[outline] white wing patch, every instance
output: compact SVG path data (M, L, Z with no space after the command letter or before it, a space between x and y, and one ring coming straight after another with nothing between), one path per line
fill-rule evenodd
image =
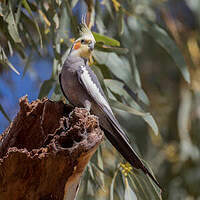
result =
M113 126L124 139L128 142L129 140L128 138L121 128L119 124L115 118L113 113L105 97L104 97L99 89L99 88L92 79L92 78L89 73L86 67L84 66L80 66L81 71L79 74L79 76L80 80L90 95L95 101L103 110L103 111L107 113L108 119L111 123Z
M101 104L100 105L105 107L113 114L111 109L107 101L101 93L99 89L95 83L94 83L89 74L88 71L85 66L81 66L82 73L81 74L81 79L83 82L85 86L90 93L90 94L94 99L97 103L97 104Z

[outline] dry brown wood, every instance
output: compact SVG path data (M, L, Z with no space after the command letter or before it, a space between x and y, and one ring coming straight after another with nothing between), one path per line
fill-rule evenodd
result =
M0 139L0 199L19 200L63 200L72 200L75 198L81 177L88 162L103 138L103 133L99 126L98 120L94 115L90 115L86 109L80 108L73 108L61 102L54 102L47 99L33 101L29 104L27 96L20 99L20 111L7 129L5 130Z

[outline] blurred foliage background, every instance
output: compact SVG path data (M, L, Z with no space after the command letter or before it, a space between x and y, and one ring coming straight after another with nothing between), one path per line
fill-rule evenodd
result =
M73 41L78 35L78 25L83 15L87 15L87 23L94 32L97 43L93 58L93 69L99 78L103 88L121 124L131 139L133 147L144 160L147 166L151 168L163 188L162 196L157 187L139 171L133 170L107 141L102 144L88 166L85 173L77 199L96 199L100 200L109 199L168 199L172 200L183 199L191 200L200 199L200 161L199 157L200 149L200 58L199 42L200 0L82 0L0 0L0 132L5 129L18 111L18 98L28 93L30 101L47 96L55 101L64 100L58 84L58 74L67 55Z

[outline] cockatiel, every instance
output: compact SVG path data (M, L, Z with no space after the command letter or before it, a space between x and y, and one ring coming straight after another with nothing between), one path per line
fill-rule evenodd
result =
M81 36L74 42L72 46L69 54L62 68L59 78L61 88L64 95L69 101L73 105L79 107L83 107L87 109L94 115L98 116L100 125L104 131L105 135L111 143L131 165L135 168L140 169L151 178L158 187L161 188L159 184L153 176L149 171L143 164L138 156L129 143L126 135L114 115L98 80L96 76L89 66L88 62L94 49L95 42L96 42L91 32L85 23L81 24L80 34Z

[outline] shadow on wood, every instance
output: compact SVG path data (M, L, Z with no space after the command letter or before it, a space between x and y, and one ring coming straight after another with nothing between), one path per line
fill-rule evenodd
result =
M94 115L90 115L86 109L78 108L74 109L68 105L66 105L62 102L54 102L47 99L39 100L29 103L27 97L20 98L20 111L10 125L0 137L0 199L19 200L17 199L30 200L71 200L75 198L78 188L80 182L80 178L88 162L103 138L103 133L99 126L98 120Z

